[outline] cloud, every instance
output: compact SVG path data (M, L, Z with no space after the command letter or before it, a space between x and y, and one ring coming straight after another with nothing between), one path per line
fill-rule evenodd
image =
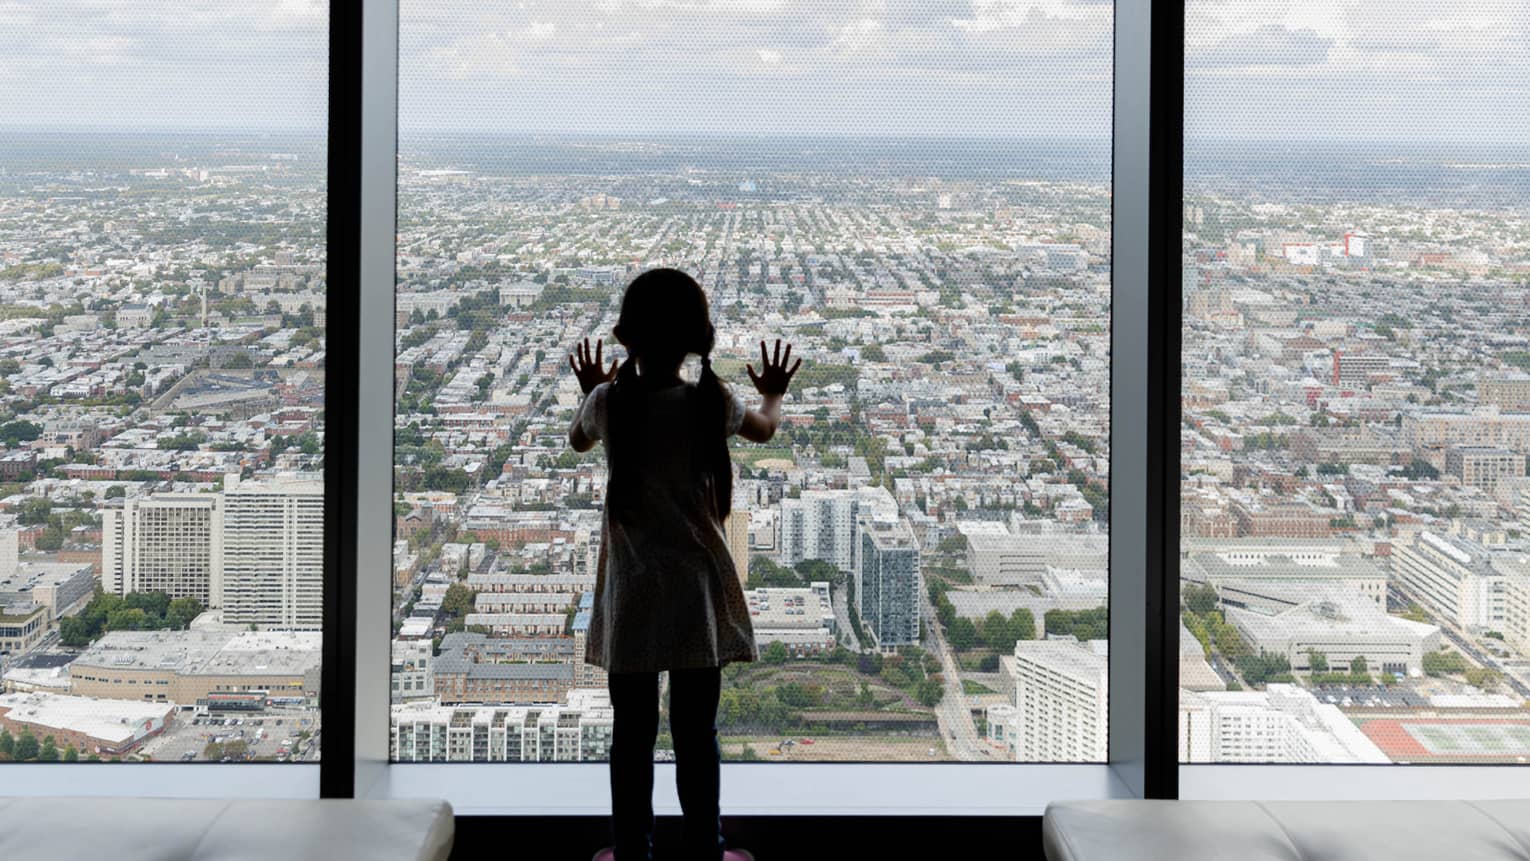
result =
M769 65L778 65L782 62L783 56L780 51L769 49L758 49L756 53L762 63Z
M877 46L884 29L883 24L877 20L869 18L862 18L844 25L836 37L827 45L829 52L846 53L855 53Z
M469 36L429 51L428 55L435 71L455 80L475 79L487 75L513 77L519 75L521 70L517 60L518 52L511 34L491 31Z
M952 26L971 33L981 33L1025 27L1049 20L1088 22L1111 21L1113 4L1097 2L1097 0L972 0L973 18L949 20Z
M1267 66L1302 66L1321 65L1327 61L1335 40L1320 36L1316 31L1308 28L1292 29L1280 24L1268 23L1251 30L1230 34L1208 48L1197 51L1187 50L1186 62L1189 66L1205 68Z

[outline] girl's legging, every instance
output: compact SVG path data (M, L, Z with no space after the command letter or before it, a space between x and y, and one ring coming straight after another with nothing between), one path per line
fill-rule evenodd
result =
M670 682L670 726L675 750L677 790L683 813L683 857L687 861L721 861L725 845L721 832L719 800L720 751L715 724L720 692L720 667L668 670ZM652 803L654 764L653 754L658 725L658 672L614 673L607 676L614 713L610 757L613 838L616 861L651 861L654 818Z

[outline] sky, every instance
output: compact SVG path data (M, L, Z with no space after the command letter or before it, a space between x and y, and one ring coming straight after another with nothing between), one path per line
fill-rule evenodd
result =
M1109 136L1113 3L1100 0L400 0L400 131L483 131L610 134L893 134L1022 137L1034 135ZM1187 134L1229 137L1524 140L1530 109L1530 4L1522 0L1370 0L1187 0ZM0 0L0 124L95 127L229 127L323 131L326 99L327 3L316 0Z

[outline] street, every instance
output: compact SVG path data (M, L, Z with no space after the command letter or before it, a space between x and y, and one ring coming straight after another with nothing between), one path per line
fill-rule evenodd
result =
M995 750L984 739L979 737L966 700L956 659L944 640L934 608L927 594L921 593L921 604L929 646L941 661L945 695L936 707L935 712L942 736L955 759L961 761L991 760L996 758Z

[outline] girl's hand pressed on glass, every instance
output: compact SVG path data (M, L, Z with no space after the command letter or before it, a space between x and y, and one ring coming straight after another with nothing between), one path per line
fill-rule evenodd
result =
M603 339L598 339L593 355L587 337L581 344L576 346L576 353L568 357L569 365L575 373L583 393L587 395L596 387L602 383L614 381L621 362L614 359L609 371L604 370L602 357Z
M776 338L774 360L769 356L764 340L760 344L763 370L757 373L752 365L746 365L748 373L758 392L763 395L781 395L785 393L793 376L801 364L801 358L788 370L785 365L791 360L791 344L787 343L784 357L782 353L782 341Z

